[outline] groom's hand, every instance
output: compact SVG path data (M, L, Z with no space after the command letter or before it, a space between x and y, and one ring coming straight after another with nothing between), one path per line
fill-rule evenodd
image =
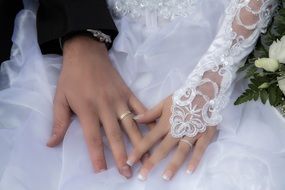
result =
M107 169L104 153L104 149L102 139L100 132L100 124L103 126L111 148L117 166L120 173L127 178L131 177L132 173L130 168L126 163L127 157L122 134L121 125L128 135L134 145L139 143L141 136L136 124L131 117L126 117L122 122L118 123L118 117L129 110L134 110L136 114L144 112L145 108L137 99L128 88L110 62L107 50L104 44L96 41L88 37L80 36L70 39L65 42L63 52L63 65L58 84L54 100L54 118L53 133L47 145L53 147L59 144L63 139L69 125L72 112L76 114L80 121L92 163L96 173Z

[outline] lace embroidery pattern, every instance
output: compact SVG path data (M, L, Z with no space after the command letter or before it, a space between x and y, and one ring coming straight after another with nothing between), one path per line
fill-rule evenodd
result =
M215 126L222 121L221 110L227 105L232 90L231 86L240 63L252 50L260 33L261 32L265 32L274 10L277 5L276 0L232 0L226 11L225 19L222 25L222 31L219 32L215 40L204 57L203 57L194 70L189 76L184 86L175 92L173 96L172 114L170 118L171 130L171 135L176 138L180 138L184 136L193 137L200 133L204 132L208 126ZM256 22L248 24L244 23L242 19L242 11L246 11L254 16L258 18ZM197 88L203 84L207 83L213 86L214 92L209 95ZM208 70L215 73L222 78L220 83L210 78L204 78L204 75ZM238 25L249 31L250 35L247 37L234 30L233 24L234 22ZM195 104L194 98L201 96L205 103L202 105ZM261 3L261 7L254 8L254 3Z
M168 20L172 20L177 17L186 17L190 15L193 5L196 0L115 0L112 7L113 11L116 16L123 16L127 15L133 18L137 18L140 17L145 14L145 11L155 12L160 17Z

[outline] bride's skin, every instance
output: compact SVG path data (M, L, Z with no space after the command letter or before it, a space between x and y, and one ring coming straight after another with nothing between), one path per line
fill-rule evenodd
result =
M103 147L102 137L100 133L100 124L102 124L109 142L119 172L124 176L128 178L132 176L131 168L126 164L127 156L124 143L122 137L122 130L120 124L129 137L133 145L136 146L142 138L136 124L130 116L119 123L117 118L128 110L134 110L135 114L143 113L146 109L133 94L123 81L120 76L111 64L108 56L108 52L104 44L96 41L88 37L81 36L77 36L65 42L63 50L63 65L58 83L54 100L54 122L52 135L47 145L53 147L61 143L70 123L72 112L77 115L81 124L91 160L95 171L100 172L107 169Z
M170 180L176 173L185 161L190 152L193 151L191 157L186 173L191 174L197 167L205 151L210 143L214 138L217 132L216 126L208 127L204 133L201 133L196 136L192 138L188 137L184 137L182 138L195 145L191 148L186 142L182 142L180 138L175 138L170 134L170 130L171 126L169 121L170 115L171 117L172 96L169 96L152 109L143 114L139 115L134 118L138 123L149 123L158 120L156 125L143 139L140 144L134 147L134 149L128 159L127 163L131 166L138 161L143 154L151 148L159 141L160 141L159 145L154 151L150 158L145 161L139 173L138 178L141 180L145 180L152 168L162 160L172 149L176 148L172 159L166 168L162 175L163 179ZM209 95L210 97L214 95L210 85L205 84L197 88L201 91ZM196 108L201 108L205 104L205 100L201 96L197 96L193 101L193 104L199 106ZM219 83L221 81L221 77L212 72L206 72L204 76L210 77Z
M193 150L191 150L189 145L180 141L180 139L173 138L169 132L170 130L170 125L169 120L171 113L172 99L171 95L155 107L144 114L143 115L139 115L135 118L138 123L149 123L159 119L156 125L143 139L140 144L135 147L130 156L127 163L132 166L134 163L138 162L141 156L158 142L162 138L163 138L151 156L144 162L139 174L138 178L141 180L145 180L147 176L153 167L159 163L162 159L166 157L169 152L176 146L176 149L171 161L170 162L161 176L166 180L170 180L175 174L181 166L185 161L190 151L194 151L193 152L186 173L191 174L195 170L199 163L206 149L215 136L217 131L216 127L208 127L204 133L200 134L193 138L187 137L183 137L194 144Z

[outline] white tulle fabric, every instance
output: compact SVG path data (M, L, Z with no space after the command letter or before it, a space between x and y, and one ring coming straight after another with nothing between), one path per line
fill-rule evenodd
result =
M187 167L186 162L172 181L166 182L160 177L172 154L171 154L154 169L146 182L141 182L134 177L129 180L124 179L118 173L109 148L108 141L104 141L105 152L109 169L99 174L93 172L78 119L75 116L61 146L51 149L45 146L51 132L52 116L52 103L55 89L61 66L61 57L56 55L42 55L37 44L35 5L25 2L25 10L21 11L17 17L13 39L14 44L11 59L1 65L0 84L0 147L0 190L89 190L93 189L108 190L155 190L159 189L170 190L243 190L247 189L256 190L285 190L284 176L285 166L285 120L272 108L255 102L242 106L236 107L232 105L232 101L240 94L244 85L242 81L238 82L230 98L230 102L222 112L223 120L219 125L220 130L217 138L208 148L196 172L191 175L186 175L185 171ZM120 33L116 39L110 53L111 60L126 82L143 103L150 108L182 86L185 82L188 76L202 59L215 40L224 20L226 8L230 5L228 0L200 0L193 8L189 17L177 17L173 20L159 19L156 13L147 11L137 21L132 17L124 16L115 20ZM134 176L138 174L139 164L134 169ZM131 146L126 140L127 150L131 151Z

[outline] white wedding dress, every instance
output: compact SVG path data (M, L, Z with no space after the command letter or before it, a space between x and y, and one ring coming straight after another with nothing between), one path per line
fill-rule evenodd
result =
M46 148L46 143L50 135L52 127L52 101L61 67L61 56L55 55L42 55L37 43L35 15L37 3L26 0L24 9L17 16L13 38L14 45L12 49L11 59L1 65L0 80L0 190L141 190L187 190L285 190L285 121L274 108L257 102L253 102L240 106L234 106L233 101L239 96L246 84L241 80L235 80L230 86L232 90L227 90L228 95L222 98L227 104L215 119L224 118L219 124L219 133L216 140L210 144L197 170L191 175L186 175L186 162L172 181L167 182L162 179L161 175L171 155L161 162L151 173L146 182L140 182L136 177L140 165L134 166L134 177L128 180L119 175L114 164L108 143L105 138L105 151L109 170L98 174L94 174L88 155L81 128L75 116L61 146L54 148ZM196 81L195 75L206 71L208 65L214 66L209 57L214 53L216 57L223 58L225 51L225 44L230 44L231 53L227 53L227 60L232 60L229 67L225 64L225 68L231 75L224 76L224 80L231 80L238 65L242 64L243 58L253 49L256 38L265 26L261 27L253 32L251 41L247 39L236 40L236 42L225 40L228 34L224 28L232 25L225 24L225 20L231 18L239 6L254 0L111 0L109 2L119 33L110 52L111 60L127 84L145 105L150 108L167 96L173 93L184 85L191 85ZM272 10L265 9L260 13L264 19L271 17ZM268 3L274 2L269 0L259 0ZM259 24L265 25L267 21L263 20ZM131 146L127 144L129 151Z

